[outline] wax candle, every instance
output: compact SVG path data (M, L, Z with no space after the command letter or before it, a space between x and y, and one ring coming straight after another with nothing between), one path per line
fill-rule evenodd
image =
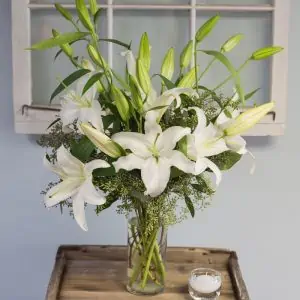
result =
M191 287L197 292L207 294L212 293L216 291L220 288L221 284L221 281L219 280L214 276L213 276L205 274L192 278L191 277L190 283Z

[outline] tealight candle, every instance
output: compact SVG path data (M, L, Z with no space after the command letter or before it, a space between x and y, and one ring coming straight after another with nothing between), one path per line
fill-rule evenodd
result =
M221 284L221 282L213 276L209 275L201 275L197 277L196 277L190 281L191 287L195 290L201 293L208 293L206 294L212 293L216 291L220 288Z
M189 292L192 298L199 300L215 300L220 295L221 285L221 274L214 270L210 269L206 269L200 268L201 269L196 269L192 271L189 281Z

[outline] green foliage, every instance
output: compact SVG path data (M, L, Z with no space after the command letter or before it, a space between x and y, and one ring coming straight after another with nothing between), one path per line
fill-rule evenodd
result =
M241 159L242 155L232 151L227 151L215 156L209 158L218 166L220 170L225 171L230 169Z

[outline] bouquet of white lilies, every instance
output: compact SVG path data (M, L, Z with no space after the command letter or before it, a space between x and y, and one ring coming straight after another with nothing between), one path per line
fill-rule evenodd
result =
M227 170L240 160L241 156L247 153L246 143L241 135L263 118L273 107L273 102L240 112L239 107L254 95L255 91L245 95L241 85L239 73L249 62L267 58L283 49L279 47L268 47L255 51L240 68L236 69L228 59L226 53L233 50L241 42L242 34L234 35L217 50L200 51L213 58L208 67L201 74L197 62L199 46L220 20L218 15L210 19L198 30L194 40L189 42L183 49L180 56L180 74L174 75L175 66L174 49L170 48L165 55L159 74L155 74L160 84L160 94L155 91L150 73L151 59L149 39L146 32L141 38L137 58L131 49L131 45L117 40L101 39L97 30L97 21L101 10L95 1L90 1L89 9L83 0L75 0L79 22L62 5L56 4L57 9L65 19L74 25L75 32L61 33L53 30L53 37L32 46L31 50L42 50L59 46L58 55L65 54L77 70L62 81L52 95L51 100L61 95L61 111L58 118L51 125L49 134L41 138L40 145L53 149L44 159L45 165L59 176L59 183L51 183L45 194L45 203L47 207L58 206L72 208L71 212L80 227L84 230L88 229L85 214L86 204L95 205L97 214L119 200L118 212L124 213L135 212L135 217L131 223L132 257L139 251L139 259L131 267L129 286L133 286L137 280L142 291L150 280L161 285L164 281L164 270L156 236L160 229L182 220L185 212L194 216L196 208L203 208L213 193L207 174L214 173L217 186L222 179L222 171ZM99 43L114 43L126 49L122 54L126 62L126 70L124 78L111 69L99 50ZM229 71L229 76L225 81L213 89L201 85L201 80L212 64L218 62ZM87 58L77 58L72 45L77 42L87 43ZM218 94L218 90L231 79L234 85L234 94L228 97ZM183 204L182 210L178 212L178 207Z

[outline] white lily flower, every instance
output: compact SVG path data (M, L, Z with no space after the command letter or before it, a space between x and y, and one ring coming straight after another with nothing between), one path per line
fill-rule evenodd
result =
M121 54L124 58L125 57L127 65L128 73L133 76L136 77L136 68L137 68L136 64L136 60L132 51L130 50L126 50L128 51L121 52Z
M69 153L63 145L57 151L57 161L55 164L51 164L45 156L44 161L45 166L58 175L63 181L50 189L45 196L45 203L47 207L55 206L62 201L72 198L72 202L74 217L78 224L83 230L87 231L88 229L86 222L84 208L85 210L85 203L96 205L101 205L105 203L105 196L104 192L96 189L92 182L92 173L94 169L111 167L106 161L100 160L95 160L85 164Z
M187 137L187 151L188 157L195 161L196 161L195 170L196 175L200 174L208 168L214 172L216 176L216 182L218 186L220 182L222 177L220 169L212 161L207 158L211 156L217 155L228 150L224 140L219 134L218 130L211 122L207 127L207 121L206 116L203 110L197 107L193 107L189 109L195 110L197 115L198 120L198 124L196 128L192 134Z
M80 123L83 122L90 122L96 128L101 131L103 131L102 115L105 115L98 100L96 99L97 89L96 85L93 85L83 96L82 93L85 85L90 78L91 74L87 74L81 78L77 81L76 90L70 90L67 94L62 97L61 106L60 116L64 129L71 124L76 120ZM95 70L91 63L86 62L87 66L93 73Z
M161 95L158 97L154 90L153 91L149 96L146 101L144 105L144 111L148 111L157 107L163 107L160 109L156 109L149 112L150 113L157 118L157 122L159 122L161 118L168 108L173 102L175 99L176 101L176 108L179 108L181 105L181 99L180 95L183 94L190 96L194 95L195 93L194 89L188 88L175 88L166 91Z
M177 126L171 127L163 132L160 126L156 121L149 117L149 112L146 116L145 129L145 134L129 132L124 132L118 133L112 136L112 139L119 144L125 149L129 149L133 152L126 156L120 157L114 164L116 171L123 169L127 170L140 169L141 171L141 176L146 188L145 195L150 195L151 197L155 197L161 194L165 189L170 178L171 167L174 166L186 173L194 173L194 163L187 158L183 153L174 149L178 141L190 133L190 129Z
M239 154L245 154L249 151L246 148L246 141L240 135L232 136L228 136L224 135L224 139L229 150L236 152ZM219 129L222 133L231 125L232 125L234 121L240 114L240 113L239 109L234 109L236 110L231 111L232 118L227 117L223 111L218 117L215 123L215 124Z

